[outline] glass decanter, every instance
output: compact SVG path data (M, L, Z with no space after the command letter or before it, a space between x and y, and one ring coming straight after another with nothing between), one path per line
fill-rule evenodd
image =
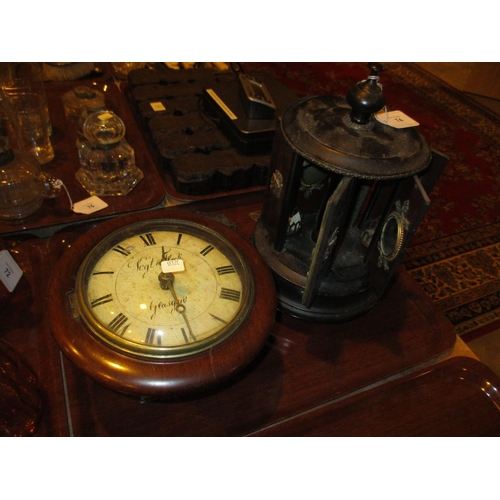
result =
M38 160L33 154L11 149L7 138L0 136L0 219L22 219L36 212L43 203L44 198L54 198L59 195L62 183L52 176L41 170Z
M143 179L143 172L135 165L135 154L133 149L124 139L126 128L121 118L109 110L103 110L89 115L83 124L83 133L85 140L80 142L79 153L81 167L76 174L76 178L91 195L102 196L125 196Z

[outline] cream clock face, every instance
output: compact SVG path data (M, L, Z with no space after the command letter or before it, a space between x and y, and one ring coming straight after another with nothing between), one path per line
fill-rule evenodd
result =
M78 271L76 286L77 307L83 319L93 332L108 344L126 353L155 358L165 358L192 355L210 348L226 339L243 323L251 308L254 290L252 278L249 268L237 249L219 234L199 224L183 220L157 219L130 225L112 233L91 250Z

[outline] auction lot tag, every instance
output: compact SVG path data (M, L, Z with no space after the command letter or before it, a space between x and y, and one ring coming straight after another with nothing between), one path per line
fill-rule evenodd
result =
M180 272L184 271L185 268L184 263L182 259L175 259L171 260L161 261L161 268L163 273L169 273Z
M163 111L167 110L161 102L151 102L150 104L152 109L156 112Z
M400 111L392 111L388 112L382 111L375 115L378 121L386 125L390 126L394 128L405 128L414 127L419 125L419 123Z
M21 269L16 262L8 250L2 250L0 253L0 279L10 293L13 291L21 278L23 274Z
M96 196L91 196L91 197L80 201L74 204L73 209L74 213L90 214L106 208L109 205Z

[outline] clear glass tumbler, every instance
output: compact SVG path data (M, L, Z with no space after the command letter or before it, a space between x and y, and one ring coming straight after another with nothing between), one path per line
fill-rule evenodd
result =
M49 135L50 127L50 121L47 103L43 96L39 94L30 92L11 93L9 100L12 106L14 126L15 127L20 148L24 151L33 153L37 158L40 164L46 164L54 158L54 152Z
M54 152L50 138L52 130L44 84L43 69L40 63L22 62L24 63L0 63L0 76L2 113L11 123L17 136L16 146L25 151L35 154L41 164L47 163L54 158Z

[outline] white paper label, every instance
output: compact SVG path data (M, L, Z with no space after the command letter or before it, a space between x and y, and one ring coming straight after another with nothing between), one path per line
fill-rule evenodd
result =
M296 224L301 222L301 216L300 212L297 212L292 218L290 222L292 224Z
M378 121L384 124L398 129L405 128L414 127L419 125L419 123L400 111L389 111L391 112L382 111L375 115Z
M13 291L21 278L23 274L22 270L15 261L8 250L2 250L0 253L0 279L10 293Z
M108 119L112 118L113 114L112 116L109 112L106 112L99 115L98 116L99 120L104 121L108 120Z
M166 109L162 103L160 102L151 102L150 104L152 108L155 112L161 111L165 111Z
M73 209L74 213L90 214L106 208L109 205L96 196L91 196L91 197L78 202L74 204Z
M170 273L181 272L185 269L183 260L181 259L171 259L173 260L169 260L163 261L161 263L161 268L163 273Z

